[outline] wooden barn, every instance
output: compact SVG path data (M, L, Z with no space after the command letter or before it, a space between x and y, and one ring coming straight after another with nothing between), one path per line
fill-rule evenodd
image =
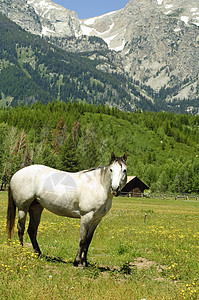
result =
M127 183L122 190L121 193L122 196L137 197L143 197L145 188L146 189L149 189L149 186L146 184L140 179L136 176L128 176L127 179Z

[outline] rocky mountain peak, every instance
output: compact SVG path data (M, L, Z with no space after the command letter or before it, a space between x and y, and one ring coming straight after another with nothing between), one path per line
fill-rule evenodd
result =
M74 11L70 10L67 9L57 4L56 4L51 0L27 0L27 4L32 7L39 18L42 26L41 35L50 36L57 36L61 37L72 36L78 36L80 33L80 26L79 21L77 15Z
M32 33L43 36L54 36L58 37L79 36L81 32L79 20L76 13L61 6L55 3L51 0L2 0L0 3L0 11L7 16L16 23L26 30L30 31Z

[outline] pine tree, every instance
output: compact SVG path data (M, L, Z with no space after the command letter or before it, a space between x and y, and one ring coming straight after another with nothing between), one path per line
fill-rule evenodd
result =
M61 169L65 171L72 172L80 171L79 170L79 163L76 146L74 141L72 135L69 135L61 149L60 153L61 163Z

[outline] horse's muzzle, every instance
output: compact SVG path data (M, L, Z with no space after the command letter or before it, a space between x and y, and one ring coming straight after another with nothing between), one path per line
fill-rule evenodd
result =
M120 192L119 186L116 190L112 188L111 191L111 192L115 197L119 196Z

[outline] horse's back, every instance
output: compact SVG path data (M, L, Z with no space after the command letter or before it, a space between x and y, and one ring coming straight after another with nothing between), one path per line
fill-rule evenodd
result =
M36 179L38 178L39 174L52 170L52 168L40 165L32 165L21 169L14 174L11 179L10 184L11 191L15 202L18 207L19 205L28 200L30 200L30 201L35 198L36 190Z

